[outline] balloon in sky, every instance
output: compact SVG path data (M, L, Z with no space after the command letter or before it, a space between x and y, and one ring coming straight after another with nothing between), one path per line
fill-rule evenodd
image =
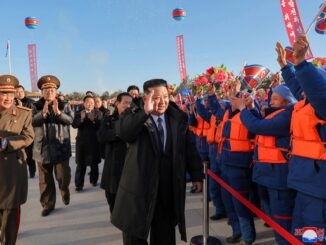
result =
M39 21L34 17L26 17L25 20L25 26L29 29L36 29L39 23Z
M184 9L180 8L177 8L173 10L172 15L174 19L179 21L184 19L186 15L186 11Z

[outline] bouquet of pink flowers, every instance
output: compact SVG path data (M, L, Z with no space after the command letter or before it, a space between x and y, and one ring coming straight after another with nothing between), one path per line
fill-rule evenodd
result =
M210 68L206 70L206 74L205 74L211 81L215 83L219 83L219 84L228 80L232 80L234 79L234 75L231 71L230 73L227 68L222 64L221 66L217 67L210 67Z
M321 67L326 68L326 58L316 57L318 58L316 58L312 60L312 64L316 66L317 67Z

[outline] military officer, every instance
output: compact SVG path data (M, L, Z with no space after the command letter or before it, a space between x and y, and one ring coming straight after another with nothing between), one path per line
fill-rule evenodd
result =
M33 142L34 136L32 125L32 116L31 109L20 106L16 106L14 102L15 90L19 83L18 79L11 75L1 75L0 78L0 244L5 245L10 245L15 244L20 221L20 206L26 202L28 185L27 177L26 155L24 149Z
M60 82L58 78L52 75L47 75L40 78L37 84L39 89L41 89L43 97L33 105L33 116L32 123L35 133L35 138L33 152L33 157L36 161L38 165L39 175L40 199L43 209L42 216L47 216L54 210L56 201L56 192L53 174L54 171L61 193L63 204L68 205L70 201L70 197L69 186L71 178L71 170L69 164L69 159L71 156L70 131L70 125L73 120L71 113L71 109L68 103L56 99L57 90L60 86Z

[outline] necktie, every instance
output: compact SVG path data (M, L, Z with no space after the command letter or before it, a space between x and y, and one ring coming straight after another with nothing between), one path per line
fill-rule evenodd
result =
M159 136L164 150L164 133L163 124L162 126L163 119L159 117L157 120L158 122L158 130Z

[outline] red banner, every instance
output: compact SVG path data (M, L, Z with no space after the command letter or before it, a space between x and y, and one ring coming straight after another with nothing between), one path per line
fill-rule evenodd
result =
M36 44L29 44L28 47L29 66L30 71L30 75L32 92L37 92L38 90L37 83L38 79L37 70L37 66L36 49Z
M180 75L182 83L183 82L185 82L187 78L186 67L185 63L184 48L184 40L183 35L180 35L176 37L177 48L178 60Z
M296 38L297 37L305 34L304 28L301 19L296 0L280 0L282 9L283 16L285 24L285 25L288 35L289 40L292 47ZM310 47L306 55L306 59L310 59L314 57L313 56Z

